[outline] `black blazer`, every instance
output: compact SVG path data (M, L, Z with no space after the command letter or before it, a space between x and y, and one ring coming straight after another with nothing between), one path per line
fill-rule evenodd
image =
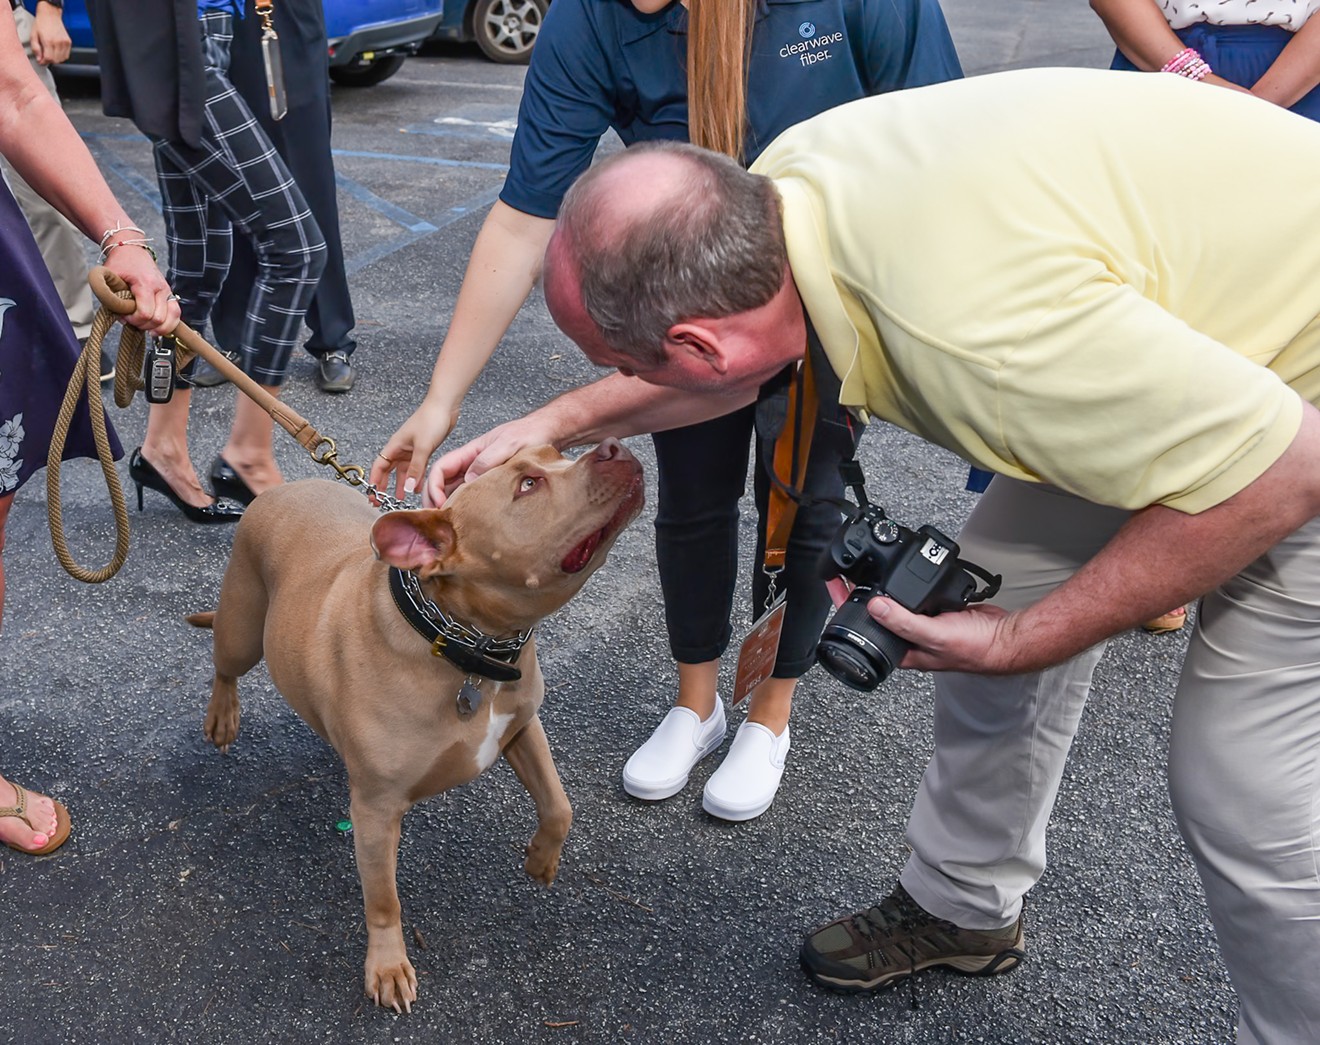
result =
M196 0L86 0L98 51L104 114L130 118L145 135L200 147L205 87L203 56Z

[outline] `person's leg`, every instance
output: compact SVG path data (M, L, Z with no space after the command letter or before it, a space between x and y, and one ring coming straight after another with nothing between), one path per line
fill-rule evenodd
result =
M55 832L57 824L54 802L45 796L27 792L26 812L27 820L12 815L0 817L0 843L32 850L45 846ZM11 493L0 498L0 621L3 617L5 582L3 555L6 522L15 495ZM14 808L18 802L18 793L10 782L0 775L0 808ZM32 824L43 829L38 831Z
M239 349L245 371L277 395L306 310L324 264L325 243L303 198L264 132L227 78L231 16L209 13L203 21L207 57L205 114L202 147L194 150L174 142L160 146L187 175L212 206L220 208L233 226L250 239L258 256L258 274L251 286ZM241 398L222 457L256 493L282 481L273 453L270 417Z
M282 483L283 478L273 457L274 422L270 415L246 395L237 394L234 419L228 440L220 455L223 461L237 471L246 487L255 495ZM281 390L279 386L263 385L264 390L277 397Z
M853 456L860 431L840 408L822 407L811 441L803 489L808 501L797 509L787 546L784 569L774 578L775 590L787 592L784 621L773 676L752 692L747 720L760 723L780 735L788 724L797 680L816 663L815 650L832 605L821 571L822 560L842 521L842 511L837 503L812 503L811 498L828 498L838 503L845 496L839 465ZM771 595L771 578L763 568L766 538L765 521L771 484L767 472L766 448L758 442L754 487L758 513L756 550L753 568L753 614L763 612Z
M908 825L908 839L913 851L901 876L902 887L928 912L968 929L994 929L1016 921L1024 894L1036 883L1045 865L1045 832L1069 748L1088 694L1092 673L1103 651L1103 643L1061 665L1033 674L993 677L946 672L935 675L935 750L921 782ZM1125 511L1101 507L1048 487L997 477L980 499L959 536L960 556L1005 578L994 604L1010 610L1034 604L1072 575L1106 543L1129 516Z
M731 637L730 617L737 574L738 502L745 487L753 408L749 408L697 425L654 434L658 479L656 530L656 552L672 656L680 666L680 686L677 705L691 709L704 719L714 710L719 661Z
M183 320L193 329L202 331L227 263L229 248L229 223L217 208L212 208L185 163L170 144L157 139L152 146L161 198L169 262L166 278L178 296ZM151 405L140 452L143 459L155 470L181 500L195 507L204 507L214 500L201 485L190 457L187 435L191 390L181 381L169 403Z
M1320 521L1315 519L1202 600L1174 707L1169 770L1171 796L1180 829L1196 861L1223 957L1239 999L1239 1043L1320 1041L1320 985L1313 966L1320 951L1320 873L1317 869L1320 829L1320 702L1316 693L1320 670Z
M350 357L356 346L352 333L355 322L344 263L334 166L331 151L331 113L323 10L320 0L291 0L276 7L275 17L288 88L288 115L278 123L270 119L266 103L267 91L261 54L259 20L245 19L235 25L230 79L273 142L303 194L326 240L328 258L305 318L310 336L303 347L318 360L335 351ZM245 241L236 246L233 276L222 295L213 320L218 341L227 348L234 348L240 339L248 289L256 271L256 255Z
M802 946L801 963L817 982L850 990L885 987L920 969L943 965L970 974L991 975L1013 969L1023 957L1022 897L1037 881L1045 865L1045 831L1067 755L1103 644L1062 665L1030 675L990 677L938 672L935 677L935 750L921 782L906 832L912 853L893 893L879 904L811 930ZM1010 610L1036 602L1086 563L1123 523L1129 513L1094 505L1059 491L999 476L979 500L959 538L961 557L1004 577L995 604Z
M717 694L720 659L731 634L729 618L737 569L738 501L744 489L752 407L720 419L654 435L658 467L658 502L656 520L656 551L671 649L678 666L679 689L674 707L623 767L623 786L629 794L652 801L669 797L685 787L692 767L721 744L726 730L724 706Z

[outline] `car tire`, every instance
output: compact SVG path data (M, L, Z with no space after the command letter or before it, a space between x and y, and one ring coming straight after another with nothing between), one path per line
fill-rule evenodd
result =
M407 55L393 54L365 61L356 56L348 63L330 67L329 72L330 77L336 84L353 87L364 87L378 84L397 73L404 63Z
M472 34L483 54L492 61L503 64L527 64L547 10L549 0L476 0L472 10Z

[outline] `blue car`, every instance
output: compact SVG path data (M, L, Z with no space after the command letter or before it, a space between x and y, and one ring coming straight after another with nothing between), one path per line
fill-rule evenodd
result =
M491 61L507 64L524 64L528 62L550 0L444 0L444 16L432 35L431 40L474 42Z
M436 29L444 15L445 0L323 0L329 49L330 76L337 83L353 86L367 86L381 82L398 71L407 55L413 53ZM96 48L84 0L65 0L64 21L73 43L71 58L56 70L67 73L92 72L97 65ZM36 0L24 0L31 10Z
M443 18L444 0L323 0L330 59L330 77L337 83L349 86L369 86L383 81L398 71L407 56L415 52L432 33Z

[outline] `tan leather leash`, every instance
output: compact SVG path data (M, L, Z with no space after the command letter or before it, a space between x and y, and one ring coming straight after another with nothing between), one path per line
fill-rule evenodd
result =
M77 580L98 584L114 576L125 562L129 547L129 525L125 498L109 443L99 383L99 362L104 338L119 317L131 315L137 308L129 287L110 270L97 266L89 275L89 283L102 305L94 319L92 331L77 362L56 421L47 462L48 515L54 550L63 568ZM86 392L97 455L110 494L116 527L116 544L110 563L98 569L85 568L74 560L65 541L59 482L64 445L84 388ZM336 440L322 434L297 412L262 387L182 321L164 338L175 342L175 367L181 369L197 355L206 360L264 410L308 452L314 462L333 468L340 479L362 490L386 511L408 506L371 485L362 465L339 463ZM144 387L142 375L146 339L144 332L125 323L121 331L114 387L114 403L121 408L129 406L135 393Z

